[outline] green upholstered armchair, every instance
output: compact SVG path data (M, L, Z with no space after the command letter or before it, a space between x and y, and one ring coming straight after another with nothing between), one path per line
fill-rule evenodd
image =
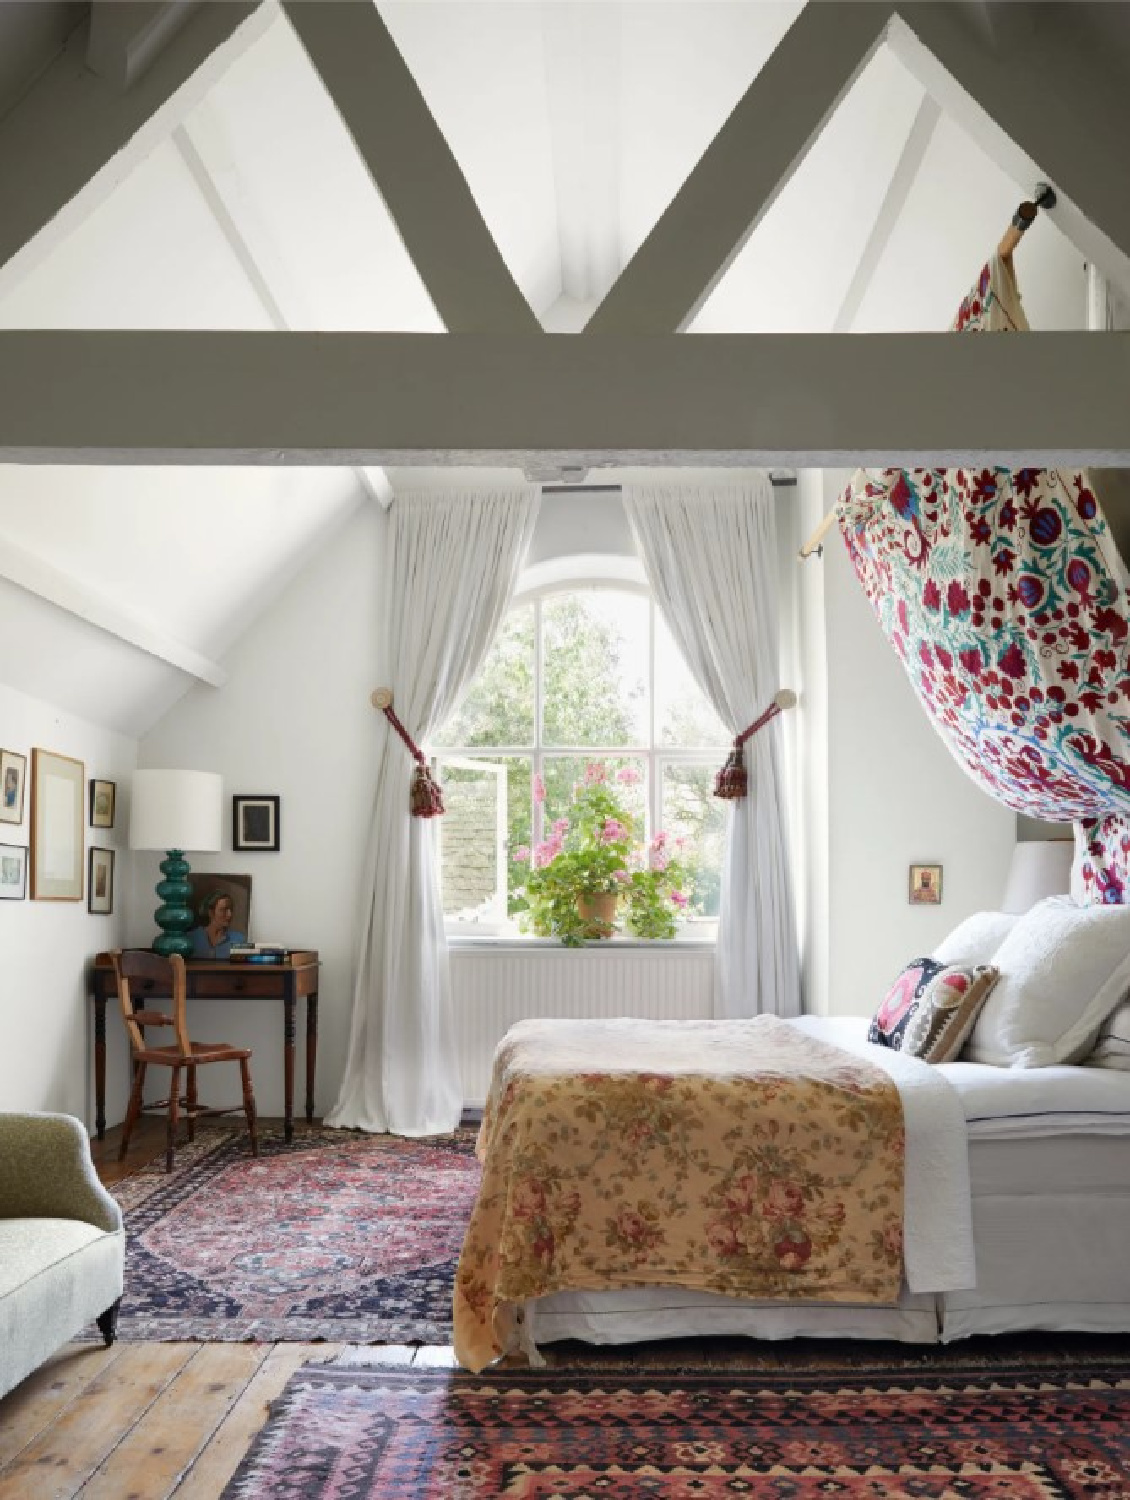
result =
M96 1320L108 1345L114 1340L123 1284L125 1238L120 1207L98 1180L92 1162L88 1136L80 1121L69 1115L42 1113L0 1113L0 1396L13 1387L90 1322Z

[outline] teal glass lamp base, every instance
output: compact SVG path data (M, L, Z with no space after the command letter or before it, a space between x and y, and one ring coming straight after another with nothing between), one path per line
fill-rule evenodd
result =
M185 958L192 957L193 943L187 933L197 925L197 916L188 904L193 890L187 879L190 867L181 850L169 850L160 867L163 877L154 890L161 903L154 912L154 919L161 931L152 945L153 951L166 956L177 954Z

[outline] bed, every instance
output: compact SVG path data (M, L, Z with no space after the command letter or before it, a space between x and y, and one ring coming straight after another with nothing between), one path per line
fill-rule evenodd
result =
M1018 919L979 913L940 946L981 963L987 951L1002 958L1010 976L972 1051L995 1056L1002 1035L1029 1060L1038 1056L1044 1065L1019 1067L965 1060L931 1064L868 1041L867 1017L816 1018L774 1023L810 1049L828 1048L886 1074L898 1091L905 1117L904 1236L901 1282L886 1294L871 1283L857 1302L839 1286L829 1299L779 1286L761 1298L716 1291L700 1273L681 1286L667 1273L661 1285L648 1284L638 1262L621 1277L570 1272L544 1293L496 1303L497 1352L521 1348L536 1362L539 1345L570 1337L600 1344L721 1333L773 1339L797 1336L870 1338L926 1343L1032 1328L1130 1332L1130 1057L1099 1067L1057 1061L1060 1052L1092 1057L1100 1028L1117 1012L1130 984L1130 943L1125 942L1126 911L1112 919L1064 914L1062 904L1034 913L1039 984L1024 979L1024 943L1009 936ZM617 1068L614 1030L645 1023L599 1023L587 1039L570 1032L582 1049L572 1064L579 1077ZM490 1357L469 1332L456 1281L456 1349L462 1362L479 1369ZM1061 998L1064 974L1048 972L1048 952L1064 956L1082 1000L1066 1002Z
M924 1343L1036 1328L1106 1332L1130 1330L1130 1072L1066 1065L1026 1071L961 1061L936 1067L960 1101L967 1128L971 1218L976 1269L976 1288L914 1294L904 1286L895 1307L816 1307L776 1302L749 1302L669 1289L558 1292L523 1309L532 1345L570 1338L605 1344L705 1334L743 1334L768 1339L798 1336L884 1339ZM854 1018L804 1018L794 1024L847 1045L866 1046L867 1020Z

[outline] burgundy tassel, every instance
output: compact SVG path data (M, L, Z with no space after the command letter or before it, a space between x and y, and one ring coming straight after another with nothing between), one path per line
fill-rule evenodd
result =
M416 766L411 784L410 801L411 816L427 818L444 815L445 809L441 788L432 776L425 762L419 762Z
M794 706L797 697L789 688L778 692L769 707L750 725L735 737L733 748L724 765L717 774L714 787L714 795L720 799L735 800L746 797L748 793L748 776L743 757L743 747L746 741L785 709Z
M382 687L371 694L371 701L386 717L390 725L400 738L416 762L410 789L410 812L413 817L428 818L444 815L445 809L441 787L432 776L423 753L413 740L393 709L391 691Z
M748 794L748 776L744 762L741 742L736 740L734 749L730 753L724 765L717 774L714 786L714 795L720 799L731 800L743 798Z

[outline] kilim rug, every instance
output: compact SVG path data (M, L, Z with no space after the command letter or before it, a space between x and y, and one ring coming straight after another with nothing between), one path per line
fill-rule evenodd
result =
M1130 1360L1090 1361L1072 1372L1054 1363L1013 1368L1008 1361L972 1361L874 1356L870 1370L785 1355L751 1369L562 1368L493 1370L478 1376L432 1368L308 1365L292 1377L248 1456L224 1492L224 1500L572 1500L582 1496L607 1500L738 1500L742 1497L787 1497L792 1500L1125 1500L1130 1494Z
M164 1174L164 1157L112 1186L126 1217L127 1256L119 1336L125 1340L450 1342L454 1270L479 1181L473 1129L418 1141L317 1128L297 1130L289 1147L280 1134L261 1134L261 1157L251 1157L246 1134L211 1132L177 1148L173 1173Z

